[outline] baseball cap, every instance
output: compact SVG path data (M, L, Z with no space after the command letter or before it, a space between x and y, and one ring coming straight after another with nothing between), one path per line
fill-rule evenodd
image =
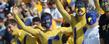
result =
M98 15L97 11L93 10L91 10L86 13L86 18L87 24L92 25L96 22L98 16L96 15Z

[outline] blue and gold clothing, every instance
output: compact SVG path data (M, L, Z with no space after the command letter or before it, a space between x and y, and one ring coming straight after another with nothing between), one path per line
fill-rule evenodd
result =
M37 39L34 39L38 37L35 37L28 33L22 30L15 29L15 31L14 29L12 33L14 37L13 38L11 41L11 44L38 44Z
M69 40L67 41L67 44L73 44L74 42L78 44L82 44L84 38L84 32L82 28L86 25L86 18L85 17L86 17L86 14L84 14L80 16L78 15L78 22L77 19L75 18L75 16L72 15L71 16L64 9L61 3L59 2L59 0L56 0L56 5L57 5L57 7L59 10L60 11L66 22L69 22L71 24L71 27L72 27L73 31L72 33L73 33L73 35L69 37ZM84 10L84 13L85 13L85 10L83 9ZM76 40L74 40L76 38ZM71 38L73 38L71 39ZM79 6L78 6L79 7ZM81 7L82 7L82 6ZM84 8L84 7L83 7ZM76 34L75 33L76 33ZM76 41L76 42L75 42Z

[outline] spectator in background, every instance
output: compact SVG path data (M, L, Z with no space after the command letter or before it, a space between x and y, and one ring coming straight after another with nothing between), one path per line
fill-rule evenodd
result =
M31 26L32 22L33 16L31 16L30 12L27 10L26 9L25 16L27 16L23 19L24 21L27 26Z
M50 13L51 15L50 9L47 4L47 0L40 0L42 4L42 13L41 14L45 12ZM41 18L41 15L40 16Z
M108 10L105 14L100 17L99 23L100 27L98 28L101 30L99 30L101 42L101 44L109 44L109 12Z
M31 8L30 6L29 10L32 16L38 16L38 10L37 12L38 7L37 9L35 0L31 0L30 5L31 3Z
M63 5L65 10L70 14L72 14L74 12L75 8L75 4L76 0L61 0L61 1Z
M6 40L5 42L5 36L6 28L4 24L4 19L0 17L0 44L5 44Z
M22 11L26 12L24 11L28 8L27 7L23 1L21 0L15 0L14 3L14 5L10 8L11 10L10 11L12 14L12 10L14 7L18 7L19 9L19 13L20 11L19 16L22 20L24 19L23 16Z
M99 22L100 28L99 26L100 31L99 29L100 36L101 44L109 44L109 9L106 9L106 10L105 14L101 15Z
M41 4L40 0L31 0L30 5L30 6L29 10L32 16L38 16L39 17L42 11L42 2Z
M10 12L10 6L8 2L10 0L4 0L4 3L6 3L5 6L4 10L5 16Z
M100 37L101 42L100 40L101 44L109 44L109 1L107 0L100 0L100 4L103 9L105 12L105 14L101 15L100 20L99 18L99 22L100 28L99 26L100 31L99 29Z
M31 12L33 11L30 11L26 4L23 2L22 2L20 6L19 10L21 14L19 14L23 16L23 19L22 19L28 27L29 26L32 24L32 18L35 17L31 15Z
M15 0L8 0L8 4L10 5L11 8L15 3Z
M5 18L5 12L4 11L6 7L7 3L8 2L4 2L3 0L0 0L0 17Z
M25 3L23 1L20 6L21 12L21 13L23 16L23 18L27 17L26 13L28 9Z
M49 8L50 6L50 11L53 18L53 19L56 23L57 28L61 27L62 21L63 23L63 18L61 14L57 8L55 2L51 1L53 2L48 3L50 4Z

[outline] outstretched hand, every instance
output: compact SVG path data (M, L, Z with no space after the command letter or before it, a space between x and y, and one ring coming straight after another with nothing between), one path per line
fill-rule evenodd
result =
M18 7L14 7L12 10L12 12L14 15L19 14L19 10Z

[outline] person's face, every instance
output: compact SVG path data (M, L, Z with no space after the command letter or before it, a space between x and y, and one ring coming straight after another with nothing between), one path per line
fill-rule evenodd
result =
M44 17L44 19L42 21L42 25L48 29L51 27L52 23L52 19L48 16Z
M76 12L78 16L80 16L84 15L86 11L84 7L80 8L76 8Z
M108 2L104 2L106 3L102 3L101 6L104 10L108 9L109 5Z
M12 34L13 31L16 27L16 25L12 24L8 24L7 27L8 32Z
M52 4L51 2L50 7L51 8L56 8L56 4Z
M11 25L10 23L7 27L8 32L10 33L14 32L12 31L13 29L11 28L15 26Z
M24 10L26 7L25 3L23 2L22 1L21 5Z

